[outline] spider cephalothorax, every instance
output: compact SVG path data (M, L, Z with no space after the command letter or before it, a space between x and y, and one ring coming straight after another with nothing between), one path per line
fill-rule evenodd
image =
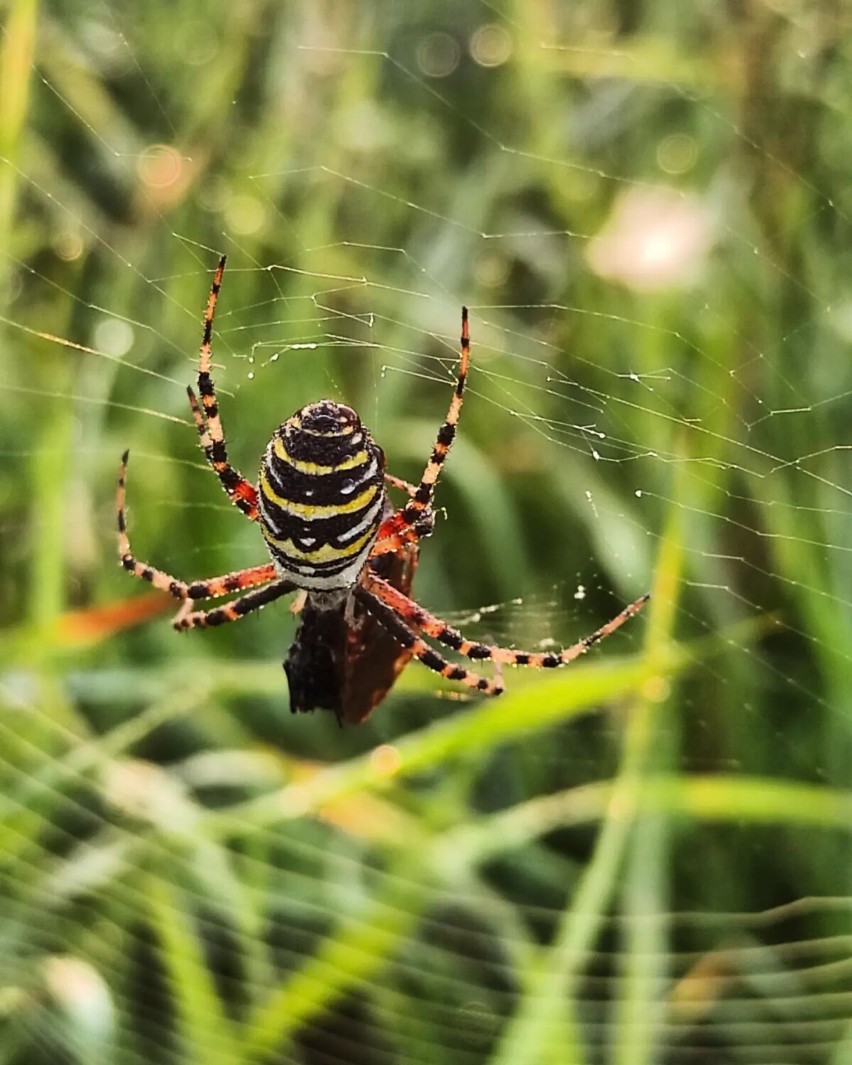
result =
M250 519L259 522L272 562L218 577L187 583L137 560L131 552L125 517L126 452L122 459L116 499L119 555L124 568L183 602L173 624L180 630L231 622L295 590L303 593L303 616L297 637L285 663L293 712L321 707L333 710L339 720L360 721L379 703L411 656L445 677L492 696L504 690L499 674L490 680L474 671L448 661L426 642L425 636L472 660L543 668L567 665L638 612L649 597L643 595L591 635L560 651L527 652L471 641L417 604L409 595L420 541L433 530L432 495L455 436L469 365L468 313L462 309L461 351L455 389L419 485L411 485L385 473L384 455L352 409L327 399L301 408L274 432L261 461L258 486L252 485L230 464L210 368L213 319L225 265L225 256L220 259L208 300L199 358L198 393L187 390L202 449L232 502ZM246 592L222 606L207 610L191 610L193 602L238 592ZM388 501L385 484L408 492L408 501L396 510Z

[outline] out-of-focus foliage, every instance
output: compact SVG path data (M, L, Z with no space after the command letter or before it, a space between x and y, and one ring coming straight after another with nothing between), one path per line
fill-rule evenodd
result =
M5 2L0 110L0 1063L476 1063L843 1062L852 1054L848 853L852 740L849 478L850 22L842 4L770 3L314 2ZM361 411L398 476L417 479L448 403L461 303L472 306L474 367L459 440L440 486L441 516L417 574L417 597L485 639L573 642L650 586L653 605L590 658L548 677L509 673L507 695L495 702L438 700L436 678L415 664L366 727L339 731L331 717L291 718L280 661L294 624L284 604L220 631L173 635L164 603L115 567L113 484L121 451L131 446L130 521L137 554L187 579L262 561L259 533L228 505L200 457L186 400L210 275L220 251L230 255L215 333L216 376L232 458L251 477L271 429L307 400L329 393Z

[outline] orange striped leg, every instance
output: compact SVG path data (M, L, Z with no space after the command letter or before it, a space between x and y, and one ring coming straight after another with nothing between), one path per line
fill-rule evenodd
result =
M417 604L387 582L368 571L366 581L368 589L407 624L451 648L458 653L474 660L488 660L507 665L522 665L537 668L552 668L568 664L615 631L638 612L650 598L649 594L644 595L628 606L598 630L569 647L555 652L526 652L471 641Z
M180 631L198 627L212 627L235 621L294 590L295 586L290 581L279 580L263 588L257 589L220 607L205 611L188 612L181 610L173 621L174 628Z
M468 310L463 306L460 345L460 358L456 386L445 420L438 433L436 441L418 487L407 504L383 522L372 552L373 556L396 551L406 543L415 542L433 531L434 521L431 506L435 486L454 439L463 401L463 396L469 367L470 353Z
M228 461L225 440L217 443L212 440L202 411L192 388L188 386L187 392L200 440L200 444L208 462L216 473L231 501L253 521L258 519L257 492L254 486L244 478Z
M202 342L199 351L198 391L201 397L201 409L192 388L187 389L202 448L209 463L217 474L231 501L252 520L257 520L256 491L228 461L227 449L211 372L212 334L215 312L227 258L224 254L219 261L209 295L204 317Z
M451 680L460 682L486 695L499 695L504 691L501 677L489 680L475 672L449 662L428 645L398 614L372 591L373 579L369 579L370 588L359 584L352 593L399 644L430 669Z
M370 554L371 559L387 553L396 553L405 549L408 544L419 540L420 535L416 533L412 527L406 525L402 516L402 510L398 510L383 522L380 528L379 533Z
M190 583L181 581L164 572L136 559L132 554L127 530L126 511L126 474L129 454L126 450L122 457L117 485L116 500L119 563L129 572L181 600L192 600L218 597L279 579L274 564L269 563L217 577Z

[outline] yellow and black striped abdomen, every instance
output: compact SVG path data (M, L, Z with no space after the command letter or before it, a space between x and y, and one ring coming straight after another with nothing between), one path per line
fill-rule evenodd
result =
M282 576L309 590L335 590L353 586L365 564L382 519L385 497L383 454L352 408L330 401L322 401L302 408L278 428L272 437L261 462L258 490L260 524L272 559Z

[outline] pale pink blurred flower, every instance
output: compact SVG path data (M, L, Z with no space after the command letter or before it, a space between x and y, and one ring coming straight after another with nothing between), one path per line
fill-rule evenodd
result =
M43 962L44 981L49 992L73 1022L74 1028L81 1042L95 1038L106 1039L115 1031L115 1009L110 989L98 970L89 961L74 956L52 955L45 958Z
M633 187L621 194L616 201L608 220L587 246L586 259L592 271L602 277L619 282L632 289L645 292L690 285L697 281L715 236L711 213L697 196L672 189Z

